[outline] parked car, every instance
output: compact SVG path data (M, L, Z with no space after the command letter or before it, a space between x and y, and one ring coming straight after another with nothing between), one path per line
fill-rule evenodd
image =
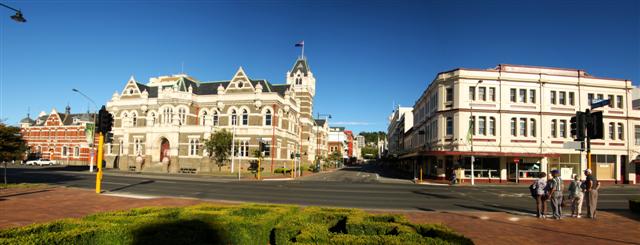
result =
M41 158L42 159L31 160L26 162L26 165L37 165L41 166L46 165L54 165L58 163L54 160L52 160Z

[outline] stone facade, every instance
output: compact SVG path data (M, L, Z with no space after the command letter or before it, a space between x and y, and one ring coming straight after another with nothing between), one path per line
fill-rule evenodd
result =
M141 84L131 77L121 92L115 92L107 105L107 110L114 115L113 141L106 145L105 153L108 167L137 171L204 173L218 170L218 165L209 158L207 152L203 150L203 144L215 131L226 130L235 134L235 154L233 168L227 163L223 170L237 171L239 162L244 170L254 158L252 153L258 148L260 139L267 142L269 150L262 163L266 171L289 164L292 153L301 151L302 163L309 163L316 155L308 153L310 129L314 124L308 124L315 88L315 79L308 67L306 59L298 59L291 71L287 72L287 84L272 84L265 80L251 79L241 67L229 81L204 82L185 74L151 78L147 84Z

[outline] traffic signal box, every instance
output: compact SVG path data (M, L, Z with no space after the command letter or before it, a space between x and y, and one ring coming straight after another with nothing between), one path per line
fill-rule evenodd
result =
M587 162L587 166L590 170L591 166L591 139L603 139L604 135L603 128L604 130L603 115L602 111L591 113L590 109L586 109L585 112L577 111L575 116L571 117L570 123L571 125L571 134L575 141L586 142ZM586 150L581 147L580 151Z

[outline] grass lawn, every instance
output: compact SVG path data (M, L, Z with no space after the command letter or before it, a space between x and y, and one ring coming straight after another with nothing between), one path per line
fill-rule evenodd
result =
M435 224L412 224L401 215L372 215L358 209L309 207L305 208L287 205L267 205L247 204L232 206L221 206L204 204L189 207L177 208L143 208L126 211L99 213L79 219L67 219L0 231L0 244L261 244L404 244L472 244L471 240L464 237L441 225Z

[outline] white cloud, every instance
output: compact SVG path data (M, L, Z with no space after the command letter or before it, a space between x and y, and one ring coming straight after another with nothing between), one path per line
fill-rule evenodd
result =
M330 124L335 125L368 125L372 125L376 123L367 122L349 121L344 121L342 122L330 122Z

